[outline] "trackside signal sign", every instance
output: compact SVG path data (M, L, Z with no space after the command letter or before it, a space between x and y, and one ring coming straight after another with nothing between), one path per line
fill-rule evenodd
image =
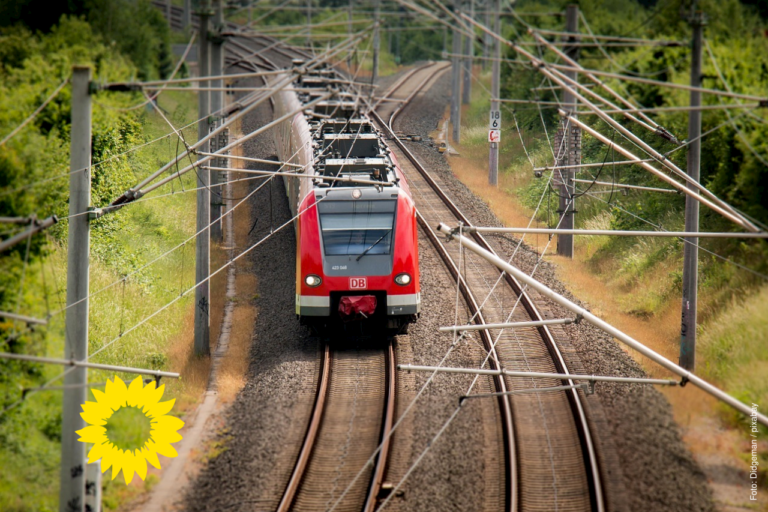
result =
M494 109L490 110L489 121L489 130L488 141L492 143L496 143L500 142L501 115L500 110Z
M500 110L491 110L489 118L489 130L500 130L501 126L501 115Z

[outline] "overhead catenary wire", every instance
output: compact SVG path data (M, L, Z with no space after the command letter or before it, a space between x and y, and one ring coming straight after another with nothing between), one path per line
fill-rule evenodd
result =
M572 89L571 93L596 114L634 144L651 156L655 157L661 164L700 191L703 196L708 196L708 200L686 188L684 193L705 204L730 220L754 232L759 230L756 226L733 208L695 180L642 140L602 111L578 92ZM564 74L552 68L559 65L544 62L536 58L528 52L509 42L499 37L502 42L513 47L517 52L540 64L538 70L564 87L569 84L584 90L577 80L573 80ZM595 131L585 127L585 125L576 119L574 120L578 125L595 136ZM640 164L653 173L658 173L656 169L646 164ZM673 180L669 183L679 187L678 183ZM473 23L487 30L476 22L472 19ZM587 88L585 92L592 94Z
M207 157L196 162L173 174L169 177L143 190L144 187L189 154L191 151L187 150L178 155L166 164L113 201L112 205L122 204L136 199L162 185L193 169L194 166L199 165L213 157ZM276 84L272 92L257 97L250 102L235 115L229 118L209 134L190 146L190 150L195 150L206 142L219 134L230 125L274 95L280 88L286 88L293 83L292 71L288 77ZM331 49L306 64L306 69L312 69L317 65L332 58L335 54L344 49L351 43L355 43L364 35L364 31L357 34L344 43L340 43L335 49ZM216 152L223 153L229 150L229 146ZM248 134L242 141L244 141L256 135ZM314 102L321 101L317 98Z
M417 457L408 469L403 476L377 510L382 510L403 484L410 476L415 469L421 462L428 452L432 449L443 434L456 418L462 407L464 402L460 400L459 404L448 419L444 423L434 436L430 440L422 452ZM501 336L500 332L480 367L483 368L489 361L492 353ZM476 384L480 375L475 375L464 396L470 395ZM508 317L508 322L522 297L522 294L520 294ZM543 253L534 268L531 275L535 272L543 256ZM341 499L340 498L329 512L332 512ZM433 377L438 371L434 371L429 377ZM547 244L551 244L551 239ZM501 280L501 275L498 282Z
M732 88L725 78L720 69L717 62L708 40L704 40L704 45L707 51L709 58L713 65L720 81L721 81L728 92L732 92ZM738 127L734 125L739 137L757 159L764 165L768 166L768 162L764 157L760 155L747 138ZM764 107L768 107L768 102L762 102L759 106ZM726 114L730 121L730 113L726 110Z
M585 73L586 77L628 108L637 108L637 106L623 96L619 94L601 80L596 77L594 73ZM551 50L561 59L574 68L585 70L579 63L572 59L561 50L552 45L549 41L532 31L533 36L541 43L546 46ZM653 133L660 127L655 121L640 111L637 115L642 118L642 121L630 113L624 113L625 117L639 124ZM621 110L620 107L609 100L603 98L581 85L581 89L597 99L617 110ZM540 57L539 63L544 63L544 59ZM553 67L557 64L545 64ZM566 87L563 83L559 85ZM578 87L580 85L572 84Z
M133 153L148 146L173 136L176 132L172 131L161 136L149 141L139 144L119 153L111 155L108 157L94 163L88 168L83 168L70 171L32 182L22 186L11 189L0 190L0 197L16 193L60 179L67 177L73 174L95 168L106 164L117 159ZM178 130L185 130L199 123L203 118L190 122Z
M679 41L659 40L651 40L640 38L634 38L621 36L605 35L596 35L588 28L588 34L584 34L576 32L566 32L539 28L535 28L536 32L544 34L579 39L591 38L595 40L614 41L632 42L641 43L651 42L668 43L674 43L681 46L687 44ZM579 11L580 18L584 21L583 10Z
M180 374L175 372L171 372L149 369L145 369L115 365L92 363L71 359L64 359L36 356L32 356L24 354L10 353L0 353L0 359L15 360L37 363L65 366L70 366L74 368L86 368L111 371L112 372L132 373L134 374L149 375L157 377L180 378ZM39 391L45 388L35 388L35 391Z
M108 289L119 283L124 282L133 275L143 270L180 248L195 238L206 229L209 229L213 223L209 223L206 227L194 234L186 240L162 254L156 258L119 279L95 292L91 293L85 298L80 301L71 304L49 315L49 317L57 315L63 312L67 309ZM220 155L224 157L239 158L246 160L258 161L261 163L268 163L281 166L278 169L288 166L303 168L306 166L284 162L280 162L242 157L238 157L231 155ZM118 209L127 205L180 193L180 192L172 192L161 196L143 197L131 203L124 203L120 205L112 205L102 208L102 210ZM230 214L252 194L250 194L227 211L223 216ZM261 176L253 178L244 178L247 179L260 179L267 178L267 181L275 176ZM249 170L243 169L232 169L233 172L246 172ZM290 158L292 160L301 149L300 147ZM195 191L199 189L190 189L181 193ZM330 150L330 146L322 151L324 153ZM214 156L214 153L205 153L205 155ZM237 141L243 142L242 138ZM244 181L242 180L233 180L236 181Z
M9 140L13 137L30 122L35 119L50 102L58 96L61 91L69 82L69 77L67 77L44 101L41 105L20 124L0 141L0 148Z
M290 225L299 217L311 209L324 200L324 197L298 213L290 219L269 233L264 237L208 275L208 277L183 291L180 295L156 310L114 338L107 342L81 362L88 362L97 355L119 341L126 335L139 328L176 303L195 289L208 281L228 267L263 243L277 233L283 230L286 226ZM59 380L75 369L75 365L73 367L59 374L37 389L38 391L46 389L48 385ZM5 408L0 414L0 418L11 409L23 402L23 398Z
M666 82L644 78L638 76L626 75L572 66L563 64L549 64L547 65L561 71L575 71L581 74L599 76L620 80L682 90L699 92L705 94L749 101L754 101L765 104L768 100L768 97L745 94L700 87L695 87L688 85L679 84L672 82Z
M128 108L116 108L97 101L94 103L96 103L103 107L108 107L109 109L126 112L136 110L143 107L149 103L156 101L165 89L165 88L169 83L173 83L174 78L186 60L188 55L197 36L197 32L193 32L191 38L178 62L172 72L168 80L158 82L161 84L165 84L151 97L149 97L141 103Z
M669 66L665 66L659 70L651 72L640 72L633 70L628 67L621 64L608 53L602 46L598 44L598 48L602 55L611 62L613 66L625 72L638 76L642 76L646 77L657 76L669 70ZM581 8L579 11L579 17L593 40L597 43L602 36L596 36L593 32ZM683 60L683 56L679 61L671 66L673 69L676 68L677 64ZM652 48L642 54L644 55L654 48ZM633 62L633 63L637 61L637 57Z
M653 361L672 373L678 375L686 382L690 383L742 413L748 416L755 412L745 404L705 381L692 372L684 369L601 319L595 315L537 281L518 269L490 253L462 235L453 234L453 237L466 247L494 264L500 268L514 275L515 277L567 309L581 316L587 322L612 335L624 344ZM757 413L757 421L768 426L768 416ZM441 224L440 231L446 234L451 233L451 228Z
M49 227L58 222L58 216L53 215L41 221L34 220L26 230L0 242L0 252L5 250L20 242L31 238L35 234Z
M391 437L410 412L436 376L438 372L433 372L427 379L417 393L406 407L386 436ZM380 451L384 440L382 441L366 463L350 482L328 512L333 512L365 470L374 460L378 455ZM472 322L483 308L498 285L502 282L504 274L501 273L493 285L476 312L471 317L467 322ZM466 331L457 336L454 332L454 340L441 360L437 365L441 368L457 345L467 335ZM546 191L543 191L528 224L529 228L533 223L536 216L546 195ZM520 239L508 261L512 261L518 251L522 246L525 235ZM448 420L443 427L433 439L435 441L454 418L458 410ZM421 459L434 443L430 442L420 458L414 464L411 469L416 467ZM539 263L542 261L546 248L545 249L531 273L535 273ZM457 302L458 300L459 284L460 280L460 273L457 277ZM406 480L411 471L399 482L398 487ZM489 359L492 352L489 352L483 364L484 366ZM379 510L385 506L386 502L381 505ZM553 173L550 173L549 179L552 179ZM551 239L547 243L547 248L551 242ZM475 385L473 381L470 390ZM462 254L461 250L459 254L461 259ZM530 159L532 167L534 162ZM509 316L514 312L514 307ZM529 156L527 150L525 155ZM560 142L562 147L563 141ZM525 146L523 142L524 151Z
M627 158L637 160L639 165L661 179L687 195L702 203L726 218L748 230L756 232L761 230L752 223L745 219L740 215L732 211L731 208L725 209L723 205L728 206L718 199L704 187L692 180L685 180L698 188L702 193L701 195L676 181L646 162L641 162L639 158L624 148L611 141L606 137L577 119L572 117L572 121L584 131L599 140L610 148L614 148ZM707 198L713 198L717 201L716 203ZM662 163L670 161L664 159Z
M708 249L697 243L690 241L685 238L680 238L679 240L684 243L688 243L697 245L699 250L707 253L723 261L752 274L768 282L768 275L762 273ZM613 207L626 214L634 218L659 230L663 231L665 229L660 225L652 222L624 208L620 204L611 203L589 192L585 192L585 195Z

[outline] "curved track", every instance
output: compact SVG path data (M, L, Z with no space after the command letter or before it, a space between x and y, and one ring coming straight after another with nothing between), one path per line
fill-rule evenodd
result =
M330 507L383 441L375 466L365 469L364 476L346 494L335 510L376 510L389 450L389 430L393 422L395 389L394 351L390 340L384 349L360 349L325 346L315 404L303 444L278 510L324 510ZM506 510L604 510L602 485L596 452L581 395L575 390L498 397L506 458ZM541 315L517 282L504 274L502 284L494 286L499 276L498 270L476 257L466 253L459 258L459 244L443 244L432 228L440 222L470 224L467 218L453 204L434 179L395 134L396 117L427 89L451 65L442 62L426 64L411 71L395 83L378 102L371 116L394 143L391 148L408 179L423 230L459 284L476 324L504 323L513 310L512 321L542 320ZM492 368L568 373L567 365L547 327L499 330L485 329L480 332ZM233 36L228 39L227 64L253 70L290 66L291 59L308 55L271 38ZM501 392L574 383L570 380L535 380L495 377L495 388ZM170 26L181 26L181 8L170 8ZM473 235L479 244L492 252L491 247L480 235ZM459 273L458 260L463 262L464 270ZM275 61L265 58L266 51Z
M339 511L372 512L377 505L389 450L389 433L394 419L395 375L395 358L391 339L384 348L351 348L324 346L316 398L311 417L299 456L278 507L278 512L327 510L336 502L349 483L366 464L381 442L383 443L373 468L366 468L362 478L348 490L335 509Z
M598 459L580 391L570 390L499 397L504 425L507 465L507 510L605 510ZM468 220L442 190L437 182L395 134L395 124L398 114L431 85L439 74L449 68L443 63L434 63L417 69L392 87L385 97L390 100L384 103L371 115L394 143L391 148L408 179L424 231L456 278L459 261L463 261L465 270L460 280L463 294L477 323L497 323L543 319L532 301L516 280L507 275L494 287L499 275L499 270L472 254L459 255L459 244L443 244L432 228L440 222L470 225ZM506 369L568 373L567 366L550 331L545 327L479 331L490 354L489 365L501 365ZM519 390L573 384L572 380L503 378L497 380L497 390ZM494 251L481 236L475 235L475 240L486 249Z

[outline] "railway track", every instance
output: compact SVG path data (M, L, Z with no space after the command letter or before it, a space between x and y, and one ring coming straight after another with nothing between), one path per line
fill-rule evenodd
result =
M392 338L365 348L348 347L342 340L326 340L322 350L316 395L303 441L297 458L286 462L293 467L276 508L280 511L316 511L330 509L344 492L344 497L334 508L339 511L374 512L381 494L391 440L389 433L394 421L396 389L396 361ZM289 68L294 58L312 58L305 52L294 49L269 36L241 37L235 35L227 38L226 68L239 67L249 70ZM182 28L182 9L174 6L170 10L170 24L175 31ZM155 1L155 5L167 16L169 11L163 2ZM347 486L362 469L364 473L348 491ZM370 467L366 465L381 443L381 448ZM197 24L197 17L192 16L193 29Z
M374 512L381 493L384 474L389 451L389 433L393 423L396 384L394 347L390 338L384 348L346 348L339 344L328 342L324 345L316 397L305 437L291 476L278 506L278 512L327 510L331 508L360 470L365 468L363 476L346 493L335 509L339 511ZM382 446L373 467L365 467L367 462L381 442Z
M390 339L382 349L353 349L329 342L324 345L315 402L303 443L277 510L328 510L362 468L363 475L334 510L374 511L382 494L383 477L389 452L389 430L393 423L396 384L394 348ZM582 398L577 390L498 397L505 459L506 510L604 510L600 471ZM402 77L377 102L371 116L394 143L391 148L408 180L417 207L420 225L455 279L459 281L463 296L477 324L504 323L514 307L513 321L542 320L533 302L513 279L505 275L503 284L494 287L499 271L473 255L463 254L464 272L458 271L459 244L443 244L433 228L440 222L469 224L468 220L453 203L395 133L397 116L430 87L451 64L441 62L422 65ZM492 329L479 331L492 368L568 373L567 366L549 329L542 327L500 331ZM249 69L287 67L293 58L307 56L270 37L229 37L227 65ZM574 383L569 380L525 380L498 376L494 378L495 391L502 392ZM170 8L171 27L181 28L181 8ZM382 448L372 467L363 467L381 442ZM490 245L478 234L475 241L491 251ZM167 14L162 2L154 2ZM268 52L274 61L261 54Z
M538 510L555 511L605 510L600 467L582 396L578 390L502 396L498 398L503 426L506 466L506 510ZM408 180L418 211L419 221L425 233L455 278L459 278L462 293L477 324L485 324L543 319L533 302L514 279L504 274L502 283L494 287L499 275L499 270L472 254L459 255L459 244L443 244L433 228L440 222L457 225L470 222L443 191L435 179L396 135L397 116L415 99L425 92L449 66L444 63L432 63L416 69L393 86L371 116L393 141L391 148ZM485 348L489 351L489 366L516 370L567 373L568 368L551 332L544 326L503 330L487 329L480 331ZM497 378L495 384L499 392L573 384L571 380L545 380ZM475 240L488 250L494 250L483 237L475 235ZM458 261L463 261L463 272L459 274Z

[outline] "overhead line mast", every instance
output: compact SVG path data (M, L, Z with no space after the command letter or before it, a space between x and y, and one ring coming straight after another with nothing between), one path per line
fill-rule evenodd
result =
M67 300L64 359L82 361L88 359L90 221L91 181L91 71L91 67L73 66L72 87L70 166L72 171L86 169L82 172L71 172L70 177L69 224L67 261ZM79 441L76 431L86 427L86 422L80 417L81 406L87 399L87 369L79 367L66 374L64 380L65 389L62 404L61 455L59 505L60 512L83 512L85 504L85 475L86 463L85 444Z
M464 52L465 56L464 60L462 102L464 104L469 104L471 100L471 93L472 73L474 49L474 42L472 38L467 37L464 41ZM475 0L469 0L469 16L474 18L474 8Z
M490 108L491 114L491 126L488 128L493 128L493 119L497 118L499 128L502 120L500 110L500 78L501 56L501 44L498 38L492 38L494 61L493 59L492 66L491 103ZM490 141L489 154L489 184L495 186L498 184L498 168L499 142ZM496 12L493 30L496 35L501 37L501 15L500 17L501 4L501 0L485 0L489 2L493 1ZM486 32L485 35L490 37L490 34Z
M575 117L578 101L572 90L573 86L562 88L562 99L563 107L570 115L561 119L557 134L555 138L556 156L556 166L560 167L565 166L569 168L555 172L555 182L559 189L559 212L561 216L560 227L564 230L573 230L575 222L575 189L573 180L575 176L576 169L570 166L577 166L581 164L581 131L579 127L571 123L570 117ZM573 258L574 248L574 239L572 234L558 234L557 253L562 256ZM566 7L566 34L578 33L578 5L571 4ZM566 46L565 53L572 62L578 62L578 47ZM565 74L574 81L578 79L576 73L572 71ZM571 42L575 38L569 37L566 41Z
M219 77L209 82L210 112L216 116L212 121L217 128L222 124L224 115L220 113L224 107L223 81L222 77L224 73L224 38L222 34L224 30L223 0L213 0L215 9L213 28L211 40L211 67L210 74ZM213 194L209 192L211 229L210 236L212 240L220 243L223 239L223 232L221 223L217 222L221 216L221 210L223 205L221 189L217 189ZM221 172L210 172L210 185L215 186L224 181ZM220 166L223 162L219 161L214 164ZM218 142L219 137L214 138ZM221 146L217 142L217 147Z
M196 222L198 234L196 239L195 278L195 283L202 283L195 290L194 351L195 355L208 355L210 351L210 317L209 313L210 301L209 285L207 280L210 270L210 230L205 228L210 224L211 211L210 202L210 171L202 169L197 169L197 207ZM209 74L209 45L208 34L210 10L209 0L202 0L198 11L199 29L198 75L206 78ZM210 112L209 95L204 84L209 82L200 82L201 86L198 94L199 106L198 140L205 140L200 147L201 151L208 152L209 143L206 139L209 131L209 118ZM198 156L198 160L203 160L208 157Z
M688 148L687 163L687 173L696 183L700 180L702 112L698 108L701 104L701 92L697 89L701 87L702 69L702 50L703 28L706 23L706 17L703 12L696 10L698 2L694 1L689 19L693 31L692 38L691 69L690 83L692 88L690 92L690 104L692 109L689 113L688 140L692 141ZM695 368L696 330L697 324L698 253L698 238L690 237L685 239L683 263L683 282L679 365L692 372ZM688 194L685 206L685 232L699 232L699 201ZM698 196L698 191L689 183L688 188Z
M451 110L452 138L453 142L460 143L461 105L460 103L461 85L460 81L461 77L461 64L462 60L460 57L462 50L462 35L457 24L453 30L453 40L452 51L455 56L452 59L452 91ZM454 0L454 11L459 14L461 7L461 0Z

